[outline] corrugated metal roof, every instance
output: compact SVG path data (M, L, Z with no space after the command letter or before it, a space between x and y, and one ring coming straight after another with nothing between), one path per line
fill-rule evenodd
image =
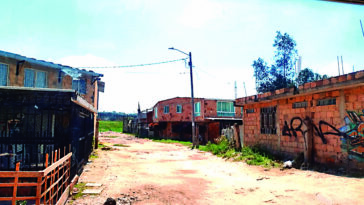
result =
M103 77L103 74L96 73L92 71L88 71L84 69L80 69L69 66L64 65L60 64L55 64L55 63L42 60L34 59L36 58L31 58L17 54L12 53L0 50L0 56L6 57L8 58L12 58L20 61L23 60L32 64L35 64L56 69L63 70L67 72L75 72L93 76L96 77Z

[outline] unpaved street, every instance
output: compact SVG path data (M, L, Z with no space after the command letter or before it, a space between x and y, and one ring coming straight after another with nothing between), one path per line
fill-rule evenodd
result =
M139 139L124 134L108 133L118 138L109 138L101 137L101 142L111 145L118 144L128 145L130 147L121 147L113 146L114 150L106 151L98 150L99 157L86 166L85 170L81 176L79 182L90 182L101 183L103 191L98 195L86 195L76 200L72 204L103 204L108 197L119 198L118 203L149 204L363 204L364 198L364 179L341 177L309 171L304 171L292 169L283 171L276 169L266 170L262 167L250 166L244 163L227 161L205 152L189 149L183 145L158 143L145 139Z

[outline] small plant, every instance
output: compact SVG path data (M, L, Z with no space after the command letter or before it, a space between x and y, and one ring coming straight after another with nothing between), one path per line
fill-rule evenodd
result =
M96 151L93 151L90 156L89 158L91 159L95 159L98 158L98 155Z
M73 193L75 193L72 197L73 200L75 200L83 196L83 193L82 193L86 188L86 183L82 182L81 182L77 184L76 184L73 189L77 191Z
M27 205L27 201L26 200L18 201L20 200L16 201L16 205Z
M112 146L125 147L131 147L129 145L119 144L115 144Z
M100 143L98 144L98 148L101 148L99 149L106 147L104 144Z

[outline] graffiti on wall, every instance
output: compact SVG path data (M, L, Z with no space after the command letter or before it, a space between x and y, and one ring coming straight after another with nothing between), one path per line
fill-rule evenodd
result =
M321 138L323 144L327 144L326 135L333 135L341 137L342 143L342 149L346 151L351 154L354 154L364 159L364 109L361 114L354 111L347 111L348 116L344 117L345 125L338 129L332 125L325 121L321 120L317 125L313 123L312 124L313 131L315 135ZM282 130L282 135L287 136L293 137L297 138L299 132L304 136L308 131L307 126L309 122L312 122L310 118L306 117L305 119L298 117L293 117L288 125L286 120ZM324 126L328 127L327 131L323 131ZM302 126L305 125L305 127Z
M364 158L364 109L363 109L361 114L357 112L353 111L347 111L348 116L344 117L345 125L339 129L341 132L346 133L346 137L341 139L342 141L342 145L346 144L349 146L342 146L342 148L350 153L361 157Z

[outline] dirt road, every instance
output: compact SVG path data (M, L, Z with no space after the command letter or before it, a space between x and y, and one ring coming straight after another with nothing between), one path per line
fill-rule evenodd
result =
M158 143L145 139L139 139L123 134L108 133L118 138L109 138L101 137L101 142L111 145L118 144L128 145L128 147L112 147L116 149L109 151L98 151L99 157L87 165L79 181L101 183L103 191L98 195L86 195L76 200L72 204L103 204L109 196L118 200L118 204L127 204L131 202L135 204L271 204L364 204L364 179L341 177L309 171L304 171L292 169L286 170L272 169L268 171L261 167L251 166L241 162L233 162L222 159L205 152L189 149L183 145Z

